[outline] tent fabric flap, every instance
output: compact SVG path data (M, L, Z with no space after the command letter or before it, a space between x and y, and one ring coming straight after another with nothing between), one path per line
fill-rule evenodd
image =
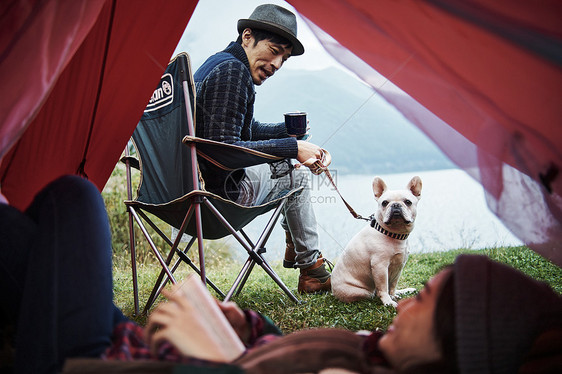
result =
M1 121L1 149L0 180L2 192L16 208L25 209L37 191L56 177L66 174L80 174L88 178L102 190L137 123L189 20L197 1L172 0L164 2L143 1L65 1L49 0L31 2L32 8L26 9L24 2L13 1L5 7L4 19L20 21L16 25L0 26L10 34L2 34L2 48L0 64L2 92L9 92L13 77L25 76L25 86L10 96L11 115Z
M479 0L377 1L376 5L360 0L321 0L314 2L290 0L291 4L303 15L326 49L333 57L358 75L432 139L452 161L464 169L484 186L489 206L509 229L532 248L558 264L562 265L562 169L562 107L559 102L562 94L562 3L550 0L539 3L502 1L490 2Z
M382 0L375 2L360 0L289 0L333 57L354 72L435 142L449 158L483 185L489 207L515 235L540 254L562 266L562 104L562 1L527 2L470 0ZM171 57L198 0L138 1L101 0L81 1L47 0L9 0L0 2L0 88L4 96L0 103L0 183L1 191L16 208L25 209L37 191L49 182L64 174L78 174L87 177L101 190L108 179Z

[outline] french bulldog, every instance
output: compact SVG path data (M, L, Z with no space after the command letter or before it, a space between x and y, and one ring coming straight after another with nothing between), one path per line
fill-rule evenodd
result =
M417 211L417 204L421 197L422 181L418 176L414 176L409 182L404 190L388 190L384 181L376 176L371 184L378 207L369 224L356 234L347 245L339 259L336 263L331 275L332 293L339 301L348 302L378 296L385 305L398 306L393 299L396 295L416 291L412 287L396 291L396 286L408 256L408 244L407 237L413 229Z

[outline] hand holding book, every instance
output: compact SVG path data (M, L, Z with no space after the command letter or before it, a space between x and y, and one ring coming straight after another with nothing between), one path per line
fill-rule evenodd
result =
M146 338L153 351L164 341L171 342L183 355L221 362L230 362L238 357L244 352L245 348L238 334L244 334L247 328L242 311L232 303L225 304L222 309L196 276L188 276L184 281L173 286L171 292L163 291L169 302L160 305L150 316L146 329Z

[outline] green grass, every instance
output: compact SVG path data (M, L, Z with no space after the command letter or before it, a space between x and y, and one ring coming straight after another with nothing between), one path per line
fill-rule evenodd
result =
M250 308L269 316L286 333L311 327L338 327L353 330L362 330L385 329L396 313L393 307L383 305L377 298L350 304L341 303L330 294L298 295L296 289L298 278L298 270L283 269L279 262L271 261L275 269L286 284L301 300L300 304L293 303L276 285L261 268L255 268L242 292L234 300L243 308ZM413 287L419 290L428 279L446 265L452 263L459 253L473 253L484 254L496 260L506 263L519 269L536 279L549 283L557 292L562 293L562 269L551 263L526 247L496 248L488 250L475 251L459 250L435 253L411 254L400 279L399 288ZM133 317L133 304L130 267L117 266L114 273L115 291L115 302L126 314L142 324L147 320L144 316ZM240 265L228 260L220 264L216 262L208 268L208 275L224 292L237 275ZM141 302L145 301L151 291L151 283L157 276L158 266L151 264L144 264L139 267ZM184 266L177 278L182 279L188 272Z
M395 315L394 308L383 305L378 299L366 300L351 304L343 304L329 294L307 295L298 295L301 304L294 304L260 268L256 266L241 294L234 299L241 307L253 309L271 317L285 333L312 327L338 327L354 330L362 330L385 329ZM496 248L479 251L466 251L458 250L434 253L411 254L400 279L399 288L413 287L419 290L428 279L446 265L452 263L459 253L476 253L483 254L517 268L534 278L549 283L557 292L562 293L562 269L554 265L526 247ZM112 232L114 272L114 285L115 303L128 316L143 324L147 321L145 316L133 316L134 307L133 303L129 248L128 219L123 202L127 197L124 165L118 164L115 169L102 194L106 205ZM240 248L230 248L222 241L205 241L207 275L225 292L233 282L241 266L228 254ZM137 227L135 231L137 253L140 299L142 308L152 289L152 283L158 277L159 267L150 249ZM298 271L282 268L280 260L269 258L266 253L267 258L288 287L295 293L298 280ZM183 279L187 273L185 265L178 270L177 279ZM133 176L133 192L139 182L140 176L137 171ZM166 232L170 227L160 222L159 227ZM165 246L161 239L155 243L160 248Z

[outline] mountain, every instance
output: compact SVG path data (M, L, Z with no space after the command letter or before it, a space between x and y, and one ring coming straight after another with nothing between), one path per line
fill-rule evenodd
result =
M328 150L332 156L332 165L330 169L342 174L382 174L453 168L455 167L427 137L373 90L343 70L333 67L328 69L311 71L281 70L257 89L255 113L255 119L264 122L283 122L283 113L297 110L306 111L310 123L311 142L319 145Z

